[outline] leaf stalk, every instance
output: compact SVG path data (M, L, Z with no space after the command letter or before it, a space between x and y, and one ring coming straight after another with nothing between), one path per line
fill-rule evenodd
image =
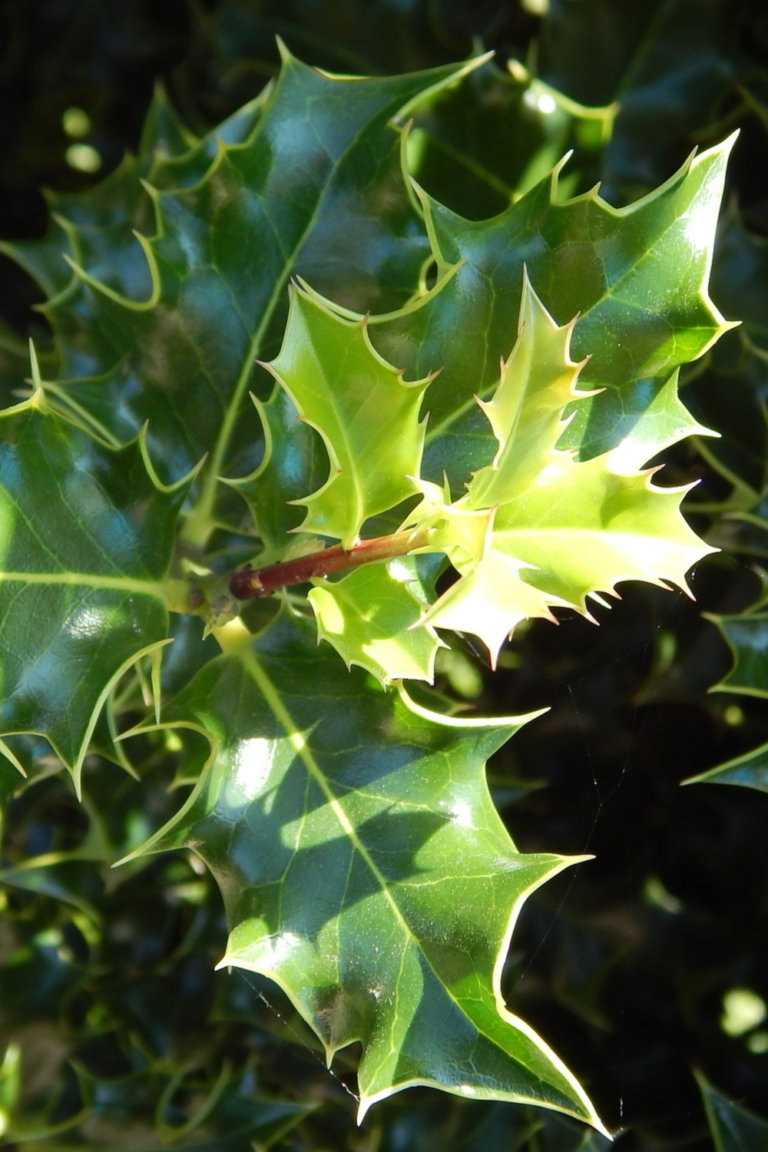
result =
M291 560L280 562L261 569L254 569L248 566L233 573L229 580L229 590L236 600L245 600L268 597L281 587L309 582L313 578L320 577L366 564L396 558L426 547L429 542L429 530L423 528L361 541L350 549L334 545Z

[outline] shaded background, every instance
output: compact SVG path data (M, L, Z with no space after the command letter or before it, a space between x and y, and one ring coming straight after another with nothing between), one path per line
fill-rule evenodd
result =
M487 713L511 713L551 705L490 765L493 795L519 848L596 857L552 881L526 904L508 961L505 989L516 1011L542 1033L584 1083L623 1152L715 1148L694 1075L696 1069L728 1097L768 1117L768 1025L759 1015L768 999L768 795L752 789L680 785L681 781L768 741L768 706L760 697L709 692L732 665L722 634L702 613L737 614L763 594L764 540L751 524L723 509L761 517L767 454L763 401L768 388L768 198L765 193L768 117L768 9L758 0L646 0L617 15L615 0L528 0L527 4L438 0L165 0L5 0L0 6L0 236L16 240L43 235L49 213L41 187L70 192L92 186L135 149L155 84L161 81L182 118L201 133L251 98L278 69L277 35L306 62L340 72L381 73L421 69L494 47L499 67L515 57L562 93L589 106L621 101L611 139L576 141L574 194L602 179L604 197L620 207L668 179L694 146L709 146L739 127L712 284L712 298L727 317L746 321L688 374L684 397L696 416L724 434L703 453L688 443L667 455L667 482L703 481L686 505L696 528L726 550L700 564L692 581L695 605L681 594L630 585L598 629L576 617L521 629L492 677L469 650L442 674L446 685ZM158 761L140 784L93 760L80 807L67 782L52 772L10 803L5 832L6 917L0 927L0 1027L24 1052L22 1086L7 1060L0 1096L38 1136L18 1148L154 1149L163 1130L208 1105L219 1134L209 1144L178 1138L179 1147L367 1150L405 1152L429 1147L567 1152L604 1145L557 1121L530 1137L540 1117L526 1109L470 1104L423 1090L410 1090L374 1110L361 1133L354 1126L354 1052L342 1055L337 1079L324 1070L313 1039L275 988L252 977L212 973L227 935L218 893L208 875L184 854L152 859L122 877L97 863L100 821L118 844L130 822L156 827L179 803L165 793L174 765ZM508 115L501 84L474 83L423 114L437 145L422 158L418 179L456 211L478 219L504 209L518 166L520 119ZM34 283L0 256L0 376L23 378L26 336L45 348L47 332ZM21 860L58 853L58 868L17 872ZM734 990L753 1016L734 1017ZM764 1131L738 1147L759 1152ZM82 1112L82 1125L54 1127ZM473 169L454 159L471 153Z

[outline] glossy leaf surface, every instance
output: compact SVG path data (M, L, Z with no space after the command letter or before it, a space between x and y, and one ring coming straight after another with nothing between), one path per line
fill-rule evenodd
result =
M382 564L365 566L335 582L317 582L308 597L317 618L319 639L329 642L347 662L362 665L383 682L399 679L433 680L435 657L441 643L431 626L423 626L421 619L430 589L425 588L413 557L404 557Z
M2 729L4 733L31 732L44 735L77 776L98 714L111 685L138 657L165 643L168 625L166 578L170 562L177 517L186 485L164 490L148 468L142 441L112 452L76 427L48 412L39 392L32 400L1 414L3 442L0 446L0 648L2 652Z
M589 108L579 105L545 83L517 61L510 61L505 72L494 61L471 73L458 85L440 92L420 103L407 139L409 167L417 182L452 210L478 221L498 214L544 178L569 150L578 150L560 188L566 196L593 186L597 176L596 161L611 135L616 106Z
M703 783L740 785L768 792L768 745L764 745L729 761L684 782L688 784Z
M54 1102L43 1115L68 1115L73 1143L93 1141L92 1118L106 1117L110 1147L123 1137L108 1107L157 1109L159 1134L136 1130L142 1144L268 1145L294 1115L258 1095L249 1075L217 1070L226 1058L199 1039L204 1023L251 1019L254 987L211 974L226 932L207 874L186 859L136 860L142 851L191 846L208 864L225 898L230 937L223 963L278 983L346 1075L357 1057L338 1051L360 1041L361 1112L407 1085L441 1086L461 1098L523 1102L514 1137L553 1149L599 1148L603 1138L552 1124L538 1131L527 1105L556 1109L601 1127L584 1091L544 1041L505 1006L501 981L513 924L524 899L568 863L562 855L518 853L495 812L485 780L485 762L525 720L456 720L471 699L488 703L484 671L469 665L470 640L454 640L477 685L444 698L436 626L482 637L494 657L516 622L568 605L586 613L589 598L627 578L684 585L686 568L707 550L680 519L681 489L660 491L640 469L661 450L705 429L678 400L677 366L705 350L725 328L706 292L727 144L707 151L631 208L615 210L594 194L565 199L599 155L611 113L581 108L520 68L510 82L473 63L372 80L328 76L285 53L275 82L209 134L196 138L157 95L138 154L82 197L58 196L45 240L9 250L43 287L56 344L43 393L2 416L2 702L0 799L18 811L61 766L46 740L78 777L88 750L94 840L30 855L11 826L12 863L4 871L15 935L5 1012L71 1011L74 1060L86 1035L100 1073L79 1078L83 1120ZM470 222L446 192L440 144L457 144L465 168L493 191L498 171L489 158L498 121L522 146L505 157L503 214ZM398 536L398 546L350 574L307 570L271 600L261 599L255 569L355 551L359 534L369 543ZM135 797L123 814L98 782L113 763L161 786L146 811ZM2 404L24 389L17 341L3 343ZM269 1079L273 1062L263 1035L230 1057ZM523 790L504 762L492 782L503 805ZM428 192L410 185L403 166L420 151ZM88 872L119 855L133 858L117 880ZM232 582L251 571L256 601L243 607ZM37 931L47 901L59 908L55 933ZM570 173L557 161L571 141L584 148ZM102 1045L126 1062L105 1082ZM177 816L167 785L194 789ZM14 964L28 949L33 977L14 980ZM478 1149L482 1138L464 1127L453 1146ZM472 120L498 103L500 114L472 133ZM107 974L120 958L127 974L117 991ZM164 1082L135 1074L162 1063ZM206 1048L205 1074L187 1066ZM159 895L149 872L171 876ZM526 266L544 303L524 287ZM402 122L422 115L409 139ZM242 607L242 623L218 625ZM416 680L410 695L391 681Z
M207 539L220 490L216 476L252 470L260 425L246 395L254 383L254 359L272 356L281 342L289 278L298 273L341 302L360 309L393 307L414 291L429 247L402 178L397 133L388 123L417 97L462 73L462 65L420 74L365 80L330 77L304 65L286 53L276 84L217 146L215 136L169 163L148 172L150 203L138 179L147 171L130 167L96 196L97 207L63 223L77 274L47 307L66 356L61 385L64 395L119 444L131 439L149 419L149 445L171 479L185 474L209 452L203 495L188 532L195 542ZM109 219L130 217L125 205L140 198L142 244L132 241L132 266L143 267L143 283L114 282L102 269L103 230L96 251L80 243L80 230L107 214L114 189L119 202ZM47 283L50 257L38 277L48 290L60 290L62 281Z
M768 697L768 653L766 649L768 638L768 614L759 610L741 615L713 617L713 621L719 628L733 655L733 668L715 687L717 691L741 693L749 696Z
M334 652L315 645L312 626L299 618L284 617L254 641L235 623L222 636L225 654L205 668L166 711L164 724L192 725L211 739L212 761L183 810L144 850L188 845L201 855L216 876L227 908L231 934L222 966L237 966L269 976L285 990L324 1043L329 1062L338 1050L359 1039L364 1047L359 1070L362 1115L374 1101L410 1084L436 1084L468 1097L520 1100L545 1104L597 1122L585 1095L542 1040L503 1006L498 980L516 913L528 893L568 863L561 857L517 854L494 809L483 776L484 761L526 718L498 723L449 721L423 713L400 696L371 692L361 672L347 673Z
M609 454L581 463L571 451L556 448L567 423L563 417L571 402L584 403L576 386L580 366L570 360L571 327L558 328L527 283L523 295L518 339L491 401L480 405L493 430L498 447L493 463L474 473L465 496L442 513L434 495L412 514L411 522L436 519L435 535L463 576L425 615L431 624L475 633L487 644L494 662L503 641L521 619L532 616L551 617L551 606L570 606L588 614L587 597L613 591L620 580L637 579L685 587L685 573L708 549L688 527L679 511L681 492L654 487L649 473L627 470L622 444ZM457 530L462 523L476 526L476 542L461 539ZM631 466L638 449L630 443L627 456ZM687 430L674 427L668 435L685 435Z
M419 474L424 430L418 420L423 392L429 381L405 385L398 372L379 357L371 346L366 324L347 323L305 294L294 289L282 352L268 367L294 400L299 416L321 432L330 459L330 476L320 490L295 502L306 506L307 514L300 526L300 531L338 538L346 549L354 544L365 521L417 493L413 478Z
M559 199L559 168L501 215L485 222L468 222L420 193L439 276L446 277L441 289L401 316L379 324L371 334L378 350L414 378L441 369L428 394L429 425L425 454L426 477L439 483L445 470L456 489L468 479L468 471L489 462L474 395L486 397L498 378L498 362L508 356L522 296L524 268L552 316L561 326L580 316L573 335L573 357L590 357L581 376L582 388L607 390L580 408L563 441L587 457L610 449L627 436L678 365L701 355L724 330L723 320L708 298L707 278L728 150L727 143L693 159L656 191L626 209L615 210L594 192L571 200ZM469 462L466 471L455 462Z
M281 558L286 549L286 534L296 532L306 515L296 502L306 493L321 487L328 476L329 461L320 436L300 417L292 400L284 388L276 382L272 397L264 404L254 398L261 420L264 437L264 454L259 464L251 475L229 482L243 497L248 505L259 537L264 547L263 562Z

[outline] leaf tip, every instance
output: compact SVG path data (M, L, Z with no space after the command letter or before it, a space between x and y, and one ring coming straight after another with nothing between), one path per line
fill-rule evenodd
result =
M275 37L280 59L282 65L288 65L295 61L295 58L280 35L276 35Z
M23 766L10 747L6 744L4 740L0 739L0 755L4 756L18 771L22 777L27 778L27 774Z

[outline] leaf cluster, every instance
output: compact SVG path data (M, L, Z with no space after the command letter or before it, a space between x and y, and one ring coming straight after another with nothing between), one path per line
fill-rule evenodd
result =
M549 899L535 896L510 954L510 933L527 898L590 849L628 923L642 926L641 956L658 984L695 969L687 1011L707 1002L704 1031L723 1037L710 998L734 978L730 955L694 962L698 915L712 915L673 859L642 861L643 891L596 841L621 815L600 798L596 817L562 778L573 719L541 684L602 683L601 705L585 691L577 726L588 735L598 799L621 757L629 695L656 714L710 686L713 656L697 668L693 638L678 658L663 601L699 558L723 545L759 562L764 544L761 308L746 305L750 285L762 293L761 245L736 199L724 215L711 291L726 315L746 318L733 332L708 294L729 130L761 118L760 85L738 31L756 26L747 5L724 35L724 6L712 2L697 27L700 68L690 92L664 53L689 18L684 2L639 14L617 32L603 3L554 4L540 26L525 12L477 27L490 45L537 30L539 63L459 59L467 31L441 19L439 6L372 4L363 30L351 5L338 44L322 43L323 14L280 11L313 61L372 74L366 81L311 70L283 47L274 67L274 15L231 0L189 39L213 37L219 74L274 72L270 85L208 132L193 133L158 91L135 154L86 192L53 194L47 236L3 248L40 286L52 341L37 338L29 391L19 393L25 353L16 335L3 336L0 800L6 810L4 1024L10 1038L0 1088L11 1139L38 1149L173 1146L240 1148L483 1146L596 1150L606 1143L557 1113L602 1125L585 1089L608 1098L577 1042L611 1030L604 1007L627 940L579 910L554 922L553 994L510 995ZM643 788L622 771L615 790L636 794L661 843L681 802L669 786L711 764L730 724L742 747L705 778L765 788L765 746L743 754L759 718L697 703L719 741L687 745L671 780ZM761 699L762 601L745 617L710 603L738 659L720 688ZM701 1081L715 1147L758 1147L765 1126ZM619 652L652 652L652 666L605 680L610 641L584 639L619 592ZM560 784L569 826L538 836L539 793L519 780L518 762ZM691 480L691 436L710 482L697 494L703 542L679 511ZM650 960L674 913L680 925L664 971ZM320 1065L329 1062L367 1121L354 1137L344 1094ZM686 607L685 628L716 653L716 631ZM598 80L583 64L582 40L613 60ZM474 636L501 670L493 679L473 660ZM182 80L198 68L193 53L171 78L189 113ZM672 486L649 465L670 447ZM740 983L760 984L747 950ZM46 1047L52 1064L36 1081L31 1069ZM723 405L724 374L742 399ZM712 818L705 800L682 823ZM543 701L555 705L549 717L527 724ZM649 1123L636 1106L638 1148ZM637 579L666 591L634 592ZM436 1103L428 1085L454 1094Z

